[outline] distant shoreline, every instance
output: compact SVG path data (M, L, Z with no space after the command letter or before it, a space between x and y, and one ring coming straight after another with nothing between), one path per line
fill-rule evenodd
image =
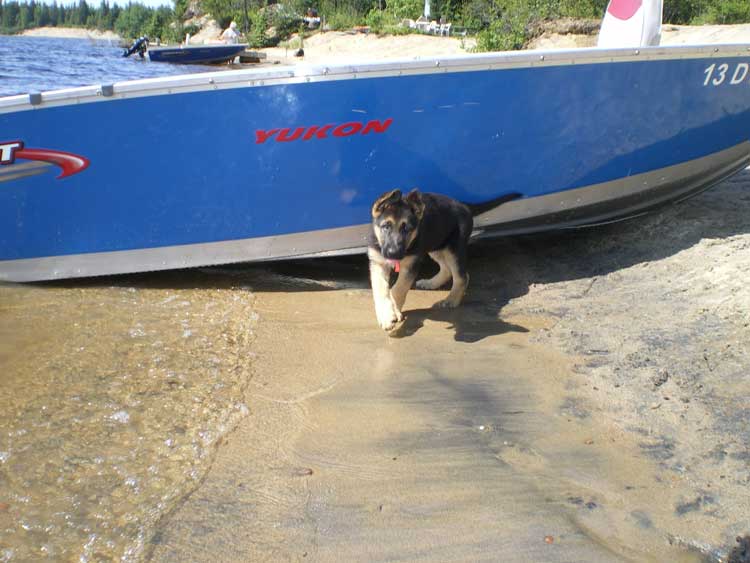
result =
M21 36L49 37L62 38L105 40L115 40L120 41L121 37L113 31L102 31L95 29L74 28L66 27L42 27L25 30L20 33Z

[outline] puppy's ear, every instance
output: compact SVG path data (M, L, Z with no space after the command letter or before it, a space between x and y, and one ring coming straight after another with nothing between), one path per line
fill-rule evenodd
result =
M387 205L395 203L402 199L402 192L398 189L386 193L380 196L375 202L372 207L371 211L373 218L378 217L382 212Z
M420 221L424 213L425 205L424 201L423 201L421 192L415 187L404 199L418 218Z

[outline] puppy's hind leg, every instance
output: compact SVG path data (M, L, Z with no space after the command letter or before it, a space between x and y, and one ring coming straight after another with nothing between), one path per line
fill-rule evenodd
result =
M469 276L467 271L468 253L468 246L473 226L473 219L468 209L464 209L463 215L460 219L458 229L449 240L443 255L450 270L453 280L451 290L447 298L435 304L438 307L451 308L456 307L462 302L469 282Z
M429 279L418 280L416 284L417 289L429 290L434 290L439 288L449 282L451 278L451 271L444 255L447 250L439 250L428 253L429 255L439 266L440 270L436 275Z
M452 286L448 296L443 300L436 303L435 306L441 308L453 308L459 306L463 299L469 282L469 275L466 268L467 262L466 252L465 248L456 252L451 248L447 248L444 255L452 276L453 280Z

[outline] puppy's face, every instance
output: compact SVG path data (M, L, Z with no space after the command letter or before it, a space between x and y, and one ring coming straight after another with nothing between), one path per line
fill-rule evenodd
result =
M421 198L421 194L415 189L404 197L400 190L394 190L383 195L375 202L372 208L373 226L376 238L380 246L383 257L390 260L402 260L417 235L419 226L424 210L424 204Z

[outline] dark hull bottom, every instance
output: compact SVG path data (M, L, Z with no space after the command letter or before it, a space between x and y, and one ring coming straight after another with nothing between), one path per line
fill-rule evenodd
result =
M494 237L600 224L636 216L661 205L682 200L701 192L750 164L750 142L745 142L724 151L674 166L613 181L527 199L515 200L479 215L475 221L477 237ZM22 282L139 272L222 264L361 253L365 251L368 225L256 238L134 250L0 261L0 280Z

